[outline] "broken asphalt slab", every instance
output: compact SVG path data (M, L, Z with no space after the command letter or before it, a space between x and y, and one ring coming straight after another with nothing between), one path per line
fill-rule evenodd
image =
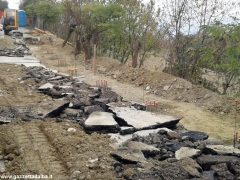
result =
M136 151L132 151L127 149L119 149L115 152L111 153L112 157L113 157L120 162L124 163L125 164L133 164L142 163L146 162L146 160L143 154L140 150Z
M69 102L68 102L61 100L55 100L53 101L43 102L38 105L37 110L37 115L43 118L48 118L48 117L50 118L55 117L59 115L69 106Z
M125 135L134 133L136 131L134 127L123 127L125 126L121 127L120 134L121 135Z
M194 131L189 131L181 134L182 138L187 138L191 141L193 142L202 141L208 139L209 136L205 133L204 132Z
M165 133L169 132L173 132L173 131L167 128L158 128L158 129L142 130L132 133L134 134L129 134L121 135L121 132L122 130L118 133L116 134L111 134L113 133L108 134L110 137L114 142L114 148L117 148L121 146L129 140L133 138L134 137L144 137L142 138L149 136L151 134L155 134L160 132L161 131L165 132ZM122 127L120 128L122 129Z
M0 60L0 65L1 63L6 64L13 64L22 65L20 64L27 66L25 67L36 66L44 66L42 65L41 65L39 60L32 56L18 57L10 57L2 56Z
M3 117L0 116L0 125L3 124L7 124L12 122L12 119L11 118Z
M224 163L230 163L239 162L240 160L240 158L238 158L234 156L229 156L213 155L203 155L197 158L197 160L198 164L202 167L203 167L204 170L209 170L212 165L214 165Z
M38 90L42 92L46 92L53 88L54 86L54 85L50 83L47 83L43 85L38 88Z
M116 149L118 149L121 145L122 147L122 144L131 139L132 139L132 134L124 135L120 135L119 133L115 134L117 133L111 133L107 134L110 136L111 140L113 140L113 148Z
M109 108L117 117L123 121L125 121L128 126L131 126L138 130L150 129L154 129L162 127L174 127L180 120L180 118L175 117L166 115L156 114L149 112L138 110L134 108L124 107L118 107L110 106Z
M151 145L146 144L141 142L133 141L130 141L126 142L125 146L128 147L129 150L134 151L141 150L144 155L145 156L149 157L153 156L157 156L155 155L160 154L160 150L157 148Z
M165 132L165 133L169 132L173 132L173 131L167 128L157 128L159 129L154 129L144 130L138 131L133 134L133 136L146 137L150 135L151 134L155 134L160 132L161 131Z
M190 158L199 156L201 153L201 151L200 150L187 147L181 147L180 149L175 152L175 156L177 160L183 159L186 158Z
M106 112L102 112L96 111L92 113L91 113L87 120L85 121L83 125L85 130L88 132L96 132L111 133L115 133L119 132L120 128L118 124L113 117L113 114Z
M207 145L204 151L205 151L209 152L213 154L224 155L233 155L240 156L240 149L235 148L232 146L216 145Z

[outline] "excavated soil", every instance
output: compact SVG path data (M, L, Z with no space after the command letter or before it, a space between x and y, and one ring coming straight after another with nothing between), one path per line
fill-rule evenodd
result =
M23 122L14 118L12 123L6 124L0 126L0 162L3 158L6 168L4 173L0 173L2 175L33 175L35 174L48 175L56 180L77 179L108 179L114 177L114 172L112 169L113 160L110 156L112 149L110 145L111 142L109 137L105 135L93 134L90 135L86 134L79 124L66 121L61 122L57 122L53 119L44 119L44 121L36 120L29 122ZM15 118L14 113L20 109L25 109L36 104L48 100L52 99L36 92L35 88L36 83L31 80L27 80L23 82L20 80L25 74L24 68L20 66L0 64L0 75L1 79L0 84L0 111L1 115ZM77 132L68 132L68 128L74 128ZM97 159L97 164L91 164L92 161Z
M20 107L23 106L30 105L35 102L35 103L41 101L45 96L36 93L33 89L32 84L34 82L26 81L24 82L20 79L24 73L24 71L21 67L13 65L1 64L0 69L0 107L7 107L16 106Z
M218 114L234 114L236 109L235 110L234 98L223 96L204 88L200 85L195 85L183 79L167 74L163 72L152 72L143 68L139 69L135 69L125 65L120 65L116 63L109 61L105 62L102 60L101 62L102 68L100 68L99 72L115 79L120 82L125 83L129 83L134 85L138 87L140 86L145 89L146 93L151 93L166 99L176 101L189 103L193 103L199 106Z
M84 132L78 125L67 122L58 123L49 120L48 122L35 122L12 124L0 127L1 131L0 137L1 139L1 153L3 151L4 159L8 160L6 167L6 171L5 175L10 174L19 174L23 175L34 174L48 175L57 180L64 180L77 178L84 179L109 179L109 177L114 177L114 173L111 166L113 162L109 155L113 149L110 146L110 141L108 137L104 135L95 134L89 135ZM93 166L89 166L89 162L93 159L98 159L98 163ZM78 131L74 133L70 133L66 130L69 128L74 128Z

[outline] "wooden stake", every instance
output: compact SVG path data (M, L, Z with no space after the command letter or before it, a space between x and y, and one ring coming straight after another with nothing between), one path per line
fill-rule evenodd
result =
M93 63L93 71L94 75L96 75L97 69L96 55L96 44L94 44L94 50Z
M238 115L237 117L238 111L238 103L240 102L236 101L234 102L236 102L235 109L236 107L235 117L234 132L233 147L235 148L236 147L237 137L238 136L237 133L237 119Z
M143 104L145 101L145 96L144 98L145 92L145 83L143 81Z

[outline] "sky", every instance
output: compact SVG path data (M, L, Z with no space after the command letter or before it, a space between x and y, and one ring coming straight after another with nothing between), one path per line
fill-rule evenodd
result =
M7 0L9 3L9 8L16 9L18 9L19 5L21 0ZM222 0L227 2L229 2L227 3L238 2L238 0L237 0ZM161 0L156 0L156 2L160 4ZM149 0L144 0L145 2L149 2Z
M18 9L19 7L20 1L22 0L7 0L9 4L9 8L12 9ZM221 1L226 2L230 4L233 2L238 2L239 4L239 0L223 0ZM232 11L233 13L235 12L239 12L240 10L240 6L237 6L237 7L229 11ZM160 5L163 0L156 0L156 4L159 5ZM151 0L142 0L145 2L149 2ZM238 13L238 17L240 16Z
M12 9L19 9L18 6L19 8L20 0L7 0L9 4L9 8Z

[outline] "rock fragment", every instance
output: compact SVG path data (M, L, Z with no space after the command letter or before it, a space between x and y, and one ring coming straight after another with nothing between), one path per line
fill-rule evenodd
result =
M200 150L187 147L181 147L180 149L175 152L175 155L176 159L180 160L181 159L189 157L191 157L189 158L199 156L201 152Z
M132 151L123 149L119 149L118 151L112 153L111 155L116 159L121 162L125 164L133 164L142 163L146 162L146 160L142 152L140 151Z
M160 153L160 150L157 148L151 145L150 145L140 142L132 141L128 141L130 142L127 142L126 146L127 146L129 150L133 151L137 151L138 150L142 151L145 157L149 157L154 156Z
M53 101L43 102L38 105L37 112L37 116L44 118L48 118L47 117L51 118L59 116L68 106L69 104L69 102L67 102L60 100L57 100Z
M232 163L239 162L240 159L234 156L229 156L213 155L203 155L199 157L198 156L197 161L204 170L209 170L212 165L214 165L224 163Z
M131 134L135 132L136 131L134 127L121 127L120 134L123 135Z
M48 91L54 87L54 85L50 83L47 83L43 85L38 88L38 90L44 92Z
M205 149L205 151L207 151L214 154L223 155L236 155L240 156L240 149L235 148L231 146L217 145L207 145Z
M189 173L192 178L196 177L198 178L202 177L201 176L202 169L196 161L190 158L183 158L185 159L181 159L180 162L181 166Z
M190 141L194 142L198 141L202 141L208 139L208 135L206 133L197 131L187 131L189 132L182 133L181 136L183 137L187 137Z

